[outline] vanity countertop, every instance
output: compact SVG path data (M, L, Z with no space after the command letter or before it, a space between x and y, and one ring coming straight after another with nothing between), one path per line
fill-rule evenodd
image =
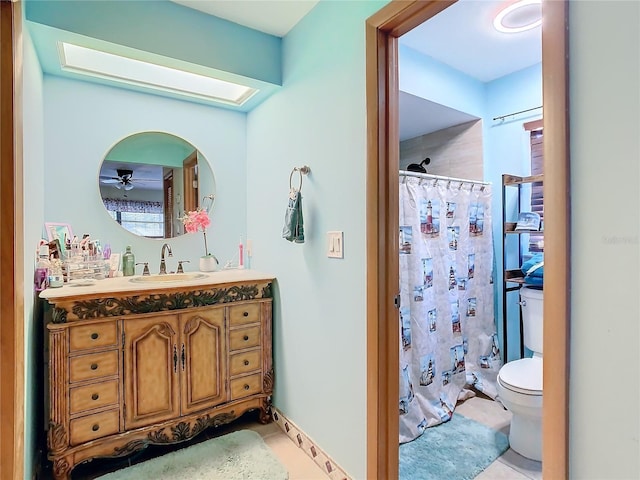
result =
M105 296L105 294L143 292L192 289L196 287L214 287L225 284L258 281L272 281L274 276L266 273L247 269L228 269L209 273L195 272L185 272L189 273L199 273L198 278L171 282L139 282L141 275L111 278L91 281L86 284L67 284L58 288L48 288L40 293L40 298L51 300L63 299L71 297L88 296ZM166 274L167 279L173 274Z

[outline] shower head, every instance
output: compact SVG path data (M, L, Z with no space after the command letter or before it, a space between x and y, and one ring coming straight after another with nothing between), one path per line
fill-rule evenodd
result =
M408 165L407 170L409 171L423 173L427 173L427 172L426 168L422 165L429 165L430 163L430 158L428 157L418 164L415 163L413 164Z

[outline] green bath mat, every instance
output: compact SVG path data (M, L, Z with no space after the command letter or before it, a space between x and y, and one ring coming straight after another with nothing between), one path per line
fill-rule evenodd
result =
M257 432L248 430L241 430L200 443L99 477L100 480L139 480L143 479L160 480L287 480L289 474Z
M506 435L461 415L455 412L453 416L448 422L433 427L427 428L423 435L410 442L400 445L399 450L399 480L472 480L503 453L507 450L509 443Z

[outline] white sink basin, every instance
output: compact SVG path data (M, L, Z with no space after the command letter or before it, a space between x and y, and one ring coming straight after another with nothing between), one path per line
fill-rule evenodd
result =
M206 274L195 272L190 272L186 273L168 274L161 275L137 276L129 280L130 282L137 283L162 284L169 283L176 283L189 281L206 278Z

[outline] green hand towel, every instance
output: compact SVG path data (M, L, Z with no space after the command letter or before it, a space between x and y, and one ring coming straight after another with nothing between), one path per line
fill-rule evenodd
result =
M302 206L302 197L300 191L293 190L289 198L287 209L285 215L285 222L282 235L286 240L298 243L304 243L304 232Z

